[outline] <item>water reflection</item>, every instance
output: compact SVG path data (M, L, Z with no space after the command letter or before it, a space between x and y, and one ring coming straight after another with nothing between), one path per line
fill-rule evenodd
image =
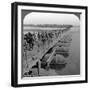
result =
M61 70L66 67L67 63L63 64L50 64L50 68L53 69L57 70Z

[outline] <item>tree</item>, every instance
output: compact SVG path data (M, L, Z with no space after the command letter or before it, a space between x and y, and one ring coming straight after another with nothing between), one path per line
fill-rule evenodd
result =
M26 49L31 50L32 50L34 45L34 35L29 32L28 33L24 35L24 40L26 40L27 44L28 45L30 46Z

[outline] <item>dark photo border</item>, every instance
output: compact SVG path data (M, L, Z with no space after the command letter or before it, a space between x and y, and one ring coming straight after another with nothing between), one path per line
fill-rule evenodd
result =
M65 84L69 84L80 83L87 83L88 81L88 57L87 59L88 55L88 33L87 35L88 31L88 27L87 29L88 25L88 7L86 6L81 6L65 5L51 4L35 3L29 3L19 2L15 2L11 4L11 86L16 87L32 86L36 86L49 85ZM19 5L28 6L47 7L64 8L81 9L85 10L85 80L70 81L56 82L40 83L28 84L30 83L26 84L18 84L18 6L21 6Z

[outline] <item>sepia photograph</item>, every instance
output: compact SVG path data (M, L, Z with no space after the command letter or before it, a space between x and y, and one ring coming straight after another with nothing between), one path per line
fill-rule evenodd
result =
M86 83L87 81L87 7L81 6L58 5L54 4L44 4L32 3L28 3L14 2L16 3L12 3L12 54L11 75L11 83L13 87L26 86L50 85L60 84L81 83Z

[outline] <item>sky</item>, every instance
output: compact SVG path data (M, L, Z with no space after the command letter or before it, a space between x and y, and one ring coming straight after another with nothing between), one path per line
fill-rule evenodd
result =
M60 14L56 13L47 13L37 12L33 12L28 14L27 14L24 19L24 24L68 24L78 26L80 23L79 18L73 14L68 14L58 13Z

